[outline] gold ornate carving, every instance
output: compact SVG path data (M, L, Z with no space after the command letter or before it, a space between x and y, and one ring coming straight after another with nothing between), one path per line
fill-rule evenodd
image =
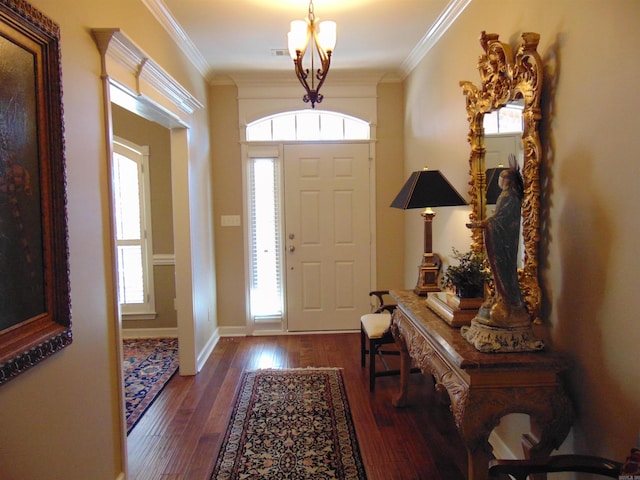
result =
M467 81L460 82L466 101L466 108L469 125L468 141L471 147L469 162L470 172L469 192L472 199L470 218L471 223L479 222L486 217L485 191L486 187L484 129L483 125L484 115L505 106L508 102L520 99L524 101L524 128L522 136L524 156L522 170L524 185L524 194L522 206L522 223L524 247L524 266L519 271L521 288L529 314L534 321L540 322L541 290L538 279L538 247L540 231L540 191L539 168L542 154L538 125L541 118L540 99L543 76L542 62L536 50L540 37L538 33L522 32L520 45L514 57L510 46L499 41L499 35L482 32L480 42L485 53L481 55L478 64L481 81L480 88ZM483 247L483 229L473 229L471 249L481 251Z

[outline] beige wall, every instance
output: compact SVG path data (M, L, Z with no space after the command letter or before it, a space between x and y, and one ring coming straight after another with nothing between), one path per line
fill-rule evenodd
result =
M147 120L112 103L112 119L114 135L139 145L149 147L149 164L153 251L153 255L173 255L173 224L170 141L169 130L158 124ZM173 265L155 265L153 269L156 318L152 320L123 320L123 329L172 328L177 327L177 317L174 302L176 296L175 287L175 269Z
M214 204L213 219L216 246L215 257L219 279L217 285L219 326L244 326L246 317L244 248L245 243L242 227L221 227L221 215L239 215L243 218L242 164L240 146L240 135L238 127L238 115L237 88L233 85L217 85L211 87L210 99L212 134L212 179Z
M403 241L404 237L403 224L404 212L389 206L403 185L405 180L403 168L404 146L402 139L404 124L404 110L402 101L404 94L402 83L381 83L378 87L378 114L376 152L376 253L377 258L376 289L390 289L402 285L404 261Z
M110 250L106 154L103 121L100 57L89 30L93 27L119 27L194 95L206 104L205 83L198 72L193 69L141 2L122 0L79 2L72 0L32 0L32 4L60 25L61 35L65 134L67 165L67 189L73 333L73 344L0 388L0 477L10 480L45 478L49 480L115 480L124 469L124 434L118 385L118 351L115 333L114 294ZM205 113L197 113L195 120L200 124L191 131L190 143L192 159L189 168L208 179L208 120ZM211 254L205 253L199 270L194 275L202 287L210 289L205 298L208 305L214 300ZM210 251L212 242L205 238L209 229L207 208L203 208L205 217L193 219L202 223L205 233L196 232L197 250ZM197 191L194 206L203 201L205 189L194 180Z
M640 282L640 266L635 251L640 228L638 213L640 167L637 161L640 97L637 93L637 79L640 74L640 59L630 38L640 25L640 3L634 0L595 1L561 0L522 1L474 0L406 81L405 116L405 174L423 166L426 151L433 160L431 166L445 171L460 192L466 192L468 148L464 101L458 81L467 79L478 85L477 59L482 52L478 39L481 31L494 32L514 46L521 31L533 31L542 34L538 50L545 62L545 94L543 100L544 184L544 223L541 247L541 276L545 295L544 318L551 332L553 347L567 354L573 364L567 383L576 409L577 420L569 442L577 452L624 458L637 441L640 424L640 336L632 300ZM446 255L452 245L468 245L469 238L464 225L464 209L439 209L434 225L434 250ZM414 258L420 258L421 221L410 216L406 223L405 287L414 284Z

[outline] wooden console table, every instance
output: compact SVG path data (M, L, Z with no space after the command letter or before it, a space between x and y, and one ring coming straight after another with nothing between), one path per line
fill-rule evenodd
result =
M462 337L458 328L452 328L428 308L424 297L419 297L411 291L390 291L398 306L392 317L392 332L401 352L401 389L393 404L398 407L407 405L408 382L411 359L426 374L434 375L437 390L447 390L455 422L468 451L468 480L483 480L488 478L488 464L492 458L492 448L488 441L491 432L503 416L513 413L524 413L529 415L537 430L539 440L527 454L532 458L546 456L559 447L569 432L573 417L571 404L563 388L560 375L568 366L566 360L558 354L546 350L532 353L480 353Z

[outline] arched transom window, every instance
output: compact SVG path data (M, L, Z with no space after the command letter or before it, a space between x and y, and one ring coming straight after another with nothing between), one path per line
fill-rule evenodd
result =
M246 134L246 141L316 141L339 140L370 140L370 127L367 122L347 115L326 111L318 111L302 110L278 114L262 118L247 125Z

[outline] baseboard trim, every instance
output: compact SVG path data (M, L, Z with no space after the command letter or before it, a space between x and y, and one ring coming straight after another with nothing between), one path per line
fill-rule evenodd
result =
M246 327L232 326L218 326L218 330L220 337L232 337L247 336L247 331Z
M495 458L502 459L515 459L522 458L521 456L519 457L511 450L503 439L499 435L494 432L492 432L489 437L489 442L493 448L493 453Z
M202 351L198 356L196 363L197 372L199 373L210 356L221 337L218 328L216 330L207 343Z
M121 330L121 335L123 339L140 338L178 338L178 332L177 328L130 328Z
M330 330L308 331L292 331L282 332L283 334L290 335L320 335L325 334L348 333L355 333L360 332L360 329L354 329L352 330Z
M300 335L316 335L336 333L355 333L361 331L359 330L311 331L299 331L265 330L254 329L251 335L254 336ZM233 326L222 326L218 328L219 337L232 337L249 336L247 327Z

